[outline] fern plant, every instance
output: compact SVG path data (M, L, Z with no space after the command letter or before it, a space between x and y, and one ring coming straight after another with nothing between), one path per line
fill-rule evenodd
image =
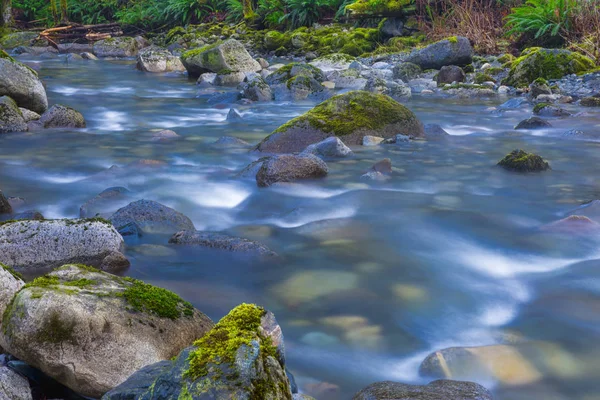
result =
M320 18L324 12L330 11L331 7L330 3L326 0L285 0L286 2L287 13L281 18L281 22L288 22L291 28L297 28L303 26L310 26L319 21Z
M572 23L573 12L577 6L577 0L529 0L522 6L513 8L511 14L506 17L506 25L509 29L508 34L533 34L535 39L540 39L559 36L564 36L568 33Z

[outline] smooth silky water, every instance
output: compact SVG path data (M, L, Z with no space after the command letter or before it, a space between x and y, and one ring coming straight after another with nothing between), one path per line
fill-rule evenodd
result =
M153 75L136 71L131 61L67 62L62 58L35 62L47 89L50 103L70 105L83 113L89 128L77 131L56 130L0 135L0 186L5 194L27 198L27 209L38 209L48 218L78 218L81 204L110 186L126 186L136 197L159 201L189 216L198 229L224 231L264 242L281 256L277 261L265 261L219 251L168 246L168 237L146 237L127 241L127 255L133 263L126 274L175 291L216 321L241 302L256 302L275 312L285 334L288 364L302 387L323 381L340 386L339 395L326 394L319 400L348 399L360 388L379 380L425 383L418 373L419 363L432 351L452 346L475 346L532 340L541 343L544 368L524 355L521 363L529 364L539 375L531 385L511 386L468 372L454 378L477 381L490 388L498 399L600 399L600 237L597 231L556 234L539 228L562 218L585 202L600 198L598 175L600 143L561 137L569 128L597 133L600 113L591 109L584 115L552 121L554 128L540 131L513 131L514 124L530 115L531 108L492 110L509 98L459 100L417 96L405 103L425 123L437 123L453 135L448 140L355 148L353 158L328 162L331 174L324 180L260 189L252 179L236 179L233 175L261 155L242 149L219 149L210 144L223 135L235 136L255 144L281 124L311 108L315 103L262 103L235 106L244 116L244 123L225 122L230 103L209 98L219 90L201 90L182 74ZM552 172L524 175L507 173L494 164L516 147L540 154L551 163ZM389 156L395 172L387 182L363 181L360 177L373 163ZM152 131L171 128L183 137L178 141L152 142ZM150 165L131 164L141 160L158 160L165 164ZM507 365L505 375L515 366Z

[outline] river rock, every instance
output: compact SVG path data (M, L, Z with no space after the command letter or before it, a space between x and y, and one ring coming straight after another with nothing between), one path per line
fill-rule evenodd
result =
M393 78L401 80L405 82L415 79L422 73L422 69L417 65L413 63L408 62L404 62L394 66L393 71Z
M451 135L443 129L439 124L425 124L424 127L425 132L425 136L427 140L438 140L446 138Z
M82 114L74 109L63 105L53 105L50 109L43 114L39 120L39 124L44 128L86 128L86 123Z
M152 140L158 142L165 142L170 141L176 139L180 137L177 133L172 130L165 129L157 132L153 132L152 136Z
M246 72L228 72L226 73L218 73L215 78L214 83L217 86L236 87L244 81L246 77Z
M261 243L243 238L231 236L216 232L192 231L182 231L175 234L170 238L169 243L179 245L204 247L224 250L234 252L254 253L263 256L276 256L277 254Z
M7 49L12 49L16 48L20 46L32 46L37 38L39 37L39 32L34 32L24 31L22 32L18 32L10 33L3 35L0 39L0 47Z
M222 136L210 145L219 148L242 148L250 146L250 144L243 140L236 137L228 136Z
M458 36L449 38L439 41L424 48L413 51L405 61L418 65L422 69L440 69L445 66L453 65L463 66L472 63L473 49L469 40L465 37Z
M297 77L311 78L320 83L326 80L324 73L320 69L309 64L295 63L291 63L281 67L267 77L266 81L270 86L279 85L287 85L290 80Z
M165 364L156 365L132 376L130 380L105 395L101 400L123 400L135 398L140 400L161 399L237 399L292 400L292 395L288 379L285 372L285 362L283 340L281 329L277 323L273 314L256 305L242 304L234 309L218 323L208 334L196 341L194 347L185 349L172 363L170 367Z
M112 187L106 189L94 197L89 200L80 207L80 218L88 218L100 216L100 217L107 218L111 216L117 209L128 204L130 200L130 191L123 187Z
M538 117L531 117L520 122L516 125L514 129L516 130L523 129L538 129L542 128L551 127L552 125L548 122Z
M465 81L466 75L462 68L455 65L446 66L442 67L437 76L437 81L438 85L449 84L456 82L460 83Z
M154 46L153 46L142 49L137 56L137 68L142 71L155 73L174 72L184 72L185 68L182 63L179 57L173 55L167 50Z
M596 96L585 97L580 100L580 105L584 107L600 107L600 95Z
M311 65L323 71L343 70L347 70L352 62L356 61L356 58L346 54L340 53L332 53L320 57L310 62L310 66Z
M256 72L262 69L259 63L252 58L245 48L243 44L234 39L230 39L223 42L188 51L183 54L181 59L190 76L196 77L203 73L207 72L222 73L223 71L234 72Z
M193 223L188 217L171 208L154 201L148 200L141 200L131 203L115 212L110 219L112 223L120 232L133 224L139 229L141 233L173 234L182 230L195 230Z
M388 381L374 383L363 389L354 396L352 400L389 400L393 399L412 400L492 400L493 398L490 392L481 385L471 382L444 380L438 380L425 385L412 385Z
M12 207L8 200L0 190L0 214L11 214L13 211Z
M300 154L311 154L323 158L339 158L346 157L353 154L352 150L342 142L339 138L335 137L330 137L320 142L310 145Z
M529 92L530 96L534 99L538 98L541 95L551 95L552 91L549 86L548 81L542 78L538 78L529 85Z
M2 315L14 296L25 284L21 276L17 273L11 268L1 263L0 264L0 315Z
M0 400L31 400L32 398L31 388L28 380L5 366L0 366Z
M256 176L256 182L259 187L267 187L278 182L293 182L298 180L324 178L328 173L328 166L323 160L311 154L304 154L302 155L282 155L273 157L267 160L263 163Z
M93 52L96 57L133 57L137 56L140 49L139 43L133 37L116 37L102 40L95 42L93 46Z
M23 132L28 130L27 124L16 102L8 96L2 96L0 99L0 133L19 132Z
M252 101L262 102L263 101L271 101L273 98L273 94L270 87L263 78L259 76L255 76L250 79L243 85L242 83L243 97Z
M46 92L36 72L27 66L15 60L0 49L0 96L9 96L17 103L19 107L23 107L41 114L48 108L48 104Z
M28 122L35 121L39 120L41 117L39 114L33 111L20 107L20 110L26 123Z
M234 108L231 108L228 113L226 117L226 121L231 122L239 122L243 120L244 119L242 115L239 111Z
M303 115L292 120L277 129L257 146L257 150L265 152L278 153L300 152L308 146L333 136L339 137L347 145L360 145L365 135L379 136L389 138L401 133L413 137L424 137L423 125L411 111L388 96L360 91L353 91L335 96L321 103Z
M594 68L595 64L591 59L578 53L562 49L548 49L536 47L527 49L522 52L520 57L513 61L508 77L502 83L508 85L518 87L526 87L538 78L548 79L559 79L566 75L580 73Z
M532 153L527 153L522 150L514 150L497 163L498 165L510 171L521 172L541 172L550 169L550 165L539 156Z
M133 279L117 277L91 268L78 265L66 265L37 280L18 292L3 319L0 343L12 354L82 395L92 397L99 397L124 381L132 374L143 367L175 356L190 343L202 336L212 328L211 320L175 294Z
M552 104L544 103L537 103L532 112L537 115L553 117L567 117L572 115L571 113L564 109L558 106Z
M124 247L123 239L108 221L99 219L78 219L66 220L49 220L39 221L35 220L8 222L0 224L0 262L10 266L23 273L39 275L53 268L70 262L81 263L101 267L105 258L114 253L121 253Z

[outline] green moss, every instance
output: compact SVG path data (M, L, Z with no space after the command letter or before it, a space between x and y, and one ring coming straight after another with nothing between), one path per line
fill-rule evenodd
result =
M539 103L535 105L533 109L533 113L536 114L540 113L543 109L549 106L553 106L551 104L547 103Z
M290 38L284 34L280 32L276 31L268 31L264 36L264 45L267 50L274 50L278 49L282 47L285 49L286 46L290 44Z
M22 275L15 271L10 267L2 263L0 263L0 268L2 268L9 273L15 278L23 281L24 279Z
M508 63L513 61L515 57L512 54L508 53L507 53L502 55L497 58L497 61L502 64Z
M532 82L538 85L548 85L549 83L546 79L539 77Z
M496 75L504 72L504 69L500 67L493 67L489 68L484 72L490 75Z
M42 329L36 334L37 341L44 343L49 343L58 344L66 342L75 342L74 333L75 321L70 321L68 322L63 320L58 312L53 312L49 315L48 315Z
M477 73L474 79L474 83L477 84L482 84L485 82L490 82L488 81L495 82L495 80L492 76L482 73Z
M550 169L550 165L539 156L532 153L528 153L522 150L514 150L497 163L498 165L508 170L518 172L537 172Z
M487 89L487 87L477 84L471 84L459 83L457 84L447 85L442 88L442 90L461 89Z
M449 41L449 42L453 44L457 44L458 42L458 38L455 36L451 36L453 37L449 37L445 39Z
M407 11L412 2L411 0L359 0L349 5L344 9L353 16L358 17L377 16L381 17L392 16L400 16L406 11Z
M307 113L288 122L277 129L274 133L283 132L298 125L308 124L312 127L328 133L332 133L337 136L349 135L359 129L377 130L391 124L408 121L416 118L412 112L388 96L361 91L353 91L342 95L335 96L328 100L319 104Z
M189 369L184 375L194 380L205 377L209 372L209 365L233 364L238 348L244 345L252 347L252 342L258 339L260 343L260 353L263 358L271 356L277 359L277 351L270 338L262 334L259 328L261 324L261 319L266 313L264 308L251 304L241 304L223 318L203 337L193 344L198 348L189 354Z
M192 316L194 312L193 306L168 290L150 285L138 280L129 278L125 278L123 279L130 283L129 287L120 295L126 299L129 304L135 311L142 312L151 313L163 318L177 319L182 316Z

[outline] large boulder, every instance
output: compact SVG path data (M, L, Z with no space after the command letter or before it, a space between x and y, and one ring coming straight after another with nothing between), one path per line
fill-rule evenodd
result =
M210 72L218 73L231 72L256 72L261 70L260 64L250 56L243 44L234 39L230 39L223 42L220 42L197 49L187 51L182 55L181 59L190 76L197 77L203 73Z
M513 61L508 77L502 83L506 85L521 87L527 86L539 78L547 79L559 79L566 75L580 73L594 68L595 64L591 59L578 53L567 50L558 49L530 48L523 51L520 57Z
M172 234L184 230L195 230L194 224L188 217L171 208L154 201L146 200L141 200L131 203L115 212L110 219L111 223L120 231L129 230L133 225L139 234L145 233L158 234Z
M139 43L133 37L117 37L115 38L110 38L98 41L99 42L94 43L93 50L94 55L98 57L136 57L141 47Z
M121 253L124 247L124 242L121 236L108 221L99 219L80 219L78 220L28 220L0 223L0 262L10 266L18 271L26 274L39 275L66 263L82 263L98 267L102 267L106 258Z
M311 154L303 154L301 155L281 155L270 158L263 163L256 175L256 182L259 187L267 187L279 182L293 182L298 180L324 178L328 173L328 167L326 163L319 158Z
M35 124L39 124L42 128L86 128L86 122L82 114L73 108L58 104L48 109Z
M48 102L45 90L36 72L32 69L8 56L4 51L0 50L0 96L9 96L21 107L34 111L40 114L46 111L48 107Z
M33 32L24 31L22 32L16 32L5 35L0 38L0 47L7 49L13 49L22 46L32 46L37 38L39 37L39 33Z
M388 381L374 383L363 389L353 397L353 400L389 400L393 399L416 400L493 400L492 395L487 389L480 385L472 382L468 382L445 380L438 380L425 385L412 385Z
M169 243L179 245L194 246L218 249L234 252L252 253L264 256L276 256L276 253L269 249L268 247L261 243L243 238L231 236L216 232L194 231L182 231L175 234L170 238Z
M411 111L388 96L361 91L353 91L344 94L335 96L319 104L311 110L301 116L291 120L277 129L257 146L257 150L265 152L280 153L300 152L313 143L317 143L333 135L339 138L347 145L358 145L362 144L363 137L369 135L387 138L394 137L398 134L404 134L411 137L424 137L423 125Z
M0 214L9 214L13 212L12 206L11 205L8 200L4 195L0 189Z
M17 293L4 315L0 344L11 354L33 366L80 394L97 398L126 380L131 374L148 365L174 357L189 344L209 331L213 325L210 319L173 293L133 279L114 276L82 265L66 265L45 276L38 278Z
M190 400L213 399L250 399L273 400L292 400L290 384L285 372L285 360L282 334L273 314L256 305L243 304L233 309L229 314L219 321L211 331L195 342L194 346L183 351L169 368L162 364L132 376L132 382L126 382L105 395L101 400L119 400L134 399L141 400L164 399L186 399ZM154 379L147 379L154 374Z
M141 50L137 57L137 68L142 71L155 73L172 72L182 72L186 70L179 57L173 55L166 49L160 48L155 46L151 46Z
M21 275L17 273L11 268L1 263L0 264L0 315L2 315L7 307L11 302L14 295L25 285Z
M418 65L421 69L440 69L445 66L451 65L463 66L472 63L473 49L468 38L460 37L451 37L432 44L422 49L413 51L405 61Z
M13 99L7 96L2 96L0 99L0 133L17 132L23 132L28 130L27 124L20 109Z
M0 366L0 400L32 400L32 394L30 385L27 379L5 366Z

